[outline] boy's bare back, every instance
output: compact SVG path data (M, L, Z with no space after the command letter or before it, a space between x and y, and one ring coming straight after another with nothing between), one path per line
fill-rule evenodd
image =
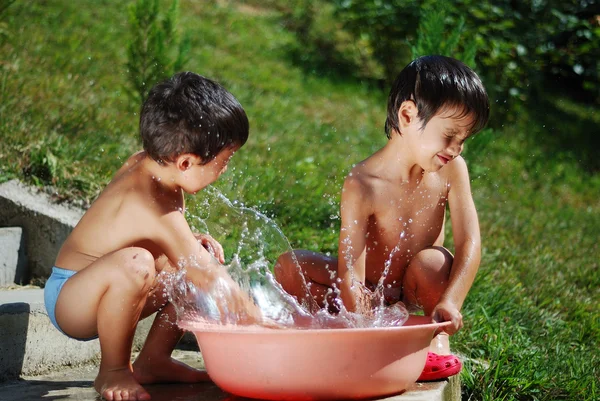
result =
M138 152L129 158L116 174L110 183L90 207L63 246L56 262L58 267L79 271L100 257L125 247L138 247L146 249L157 259L164 252L157 243L166 242L165 233L171 231L164 227L166 215L173 214L170 220L178 220L176 215L178 212L183 220L183 194L179 191L170 191L148 170L148 162L145 152Z

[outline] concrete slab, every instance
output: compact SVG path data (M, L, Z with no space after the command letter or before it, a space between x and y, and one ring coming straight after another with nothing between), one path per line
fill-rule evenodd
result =
M93 381L97 373L97 368L93 366L86 366L77 368L65 369L43 376L24 376L22 380L0 384L0 400L7 401L23 401L47 399L74 400L95 400L99 399L93 387ZM151 395L153 401L232 401L236 400L240 401L248 399L230 395L211 383L200 383L196 384L172 384L150 385L145 386ZM460 392L457 398L450 398L447 388L451 386L448 380L436 382L426 383L417 383L402 394L381 398L382 401L460 401ZM191 366L202 369L204 365L197 351L175 350L173 357ZM458 383L458 377L454 377L453 381Z
M23 284L25 279L25 269L26 265L23 233L21 227L0 227L0 287L3 287L14 284Z
M25 185L16 180L0 184L0 227L13 226L22 227L26 240L28 268L28 273L25 279L38 278L44 279L49 276L57 254L66 238L80 219L84 211L80 209L61 204L54 203L47 194Z
M25 288L23 289L0 290L0 382L16 378L25 375L36 375L48 373L64 366L74 366L89 363L98 359L100 349L98 340L84 342L71 339L60 332L52 325L45 309L43 298L43 289L37 288ZM154 318L150 317L139 324L134 343L134 349L140 349Z
M43 302L43 289L28 289L26 290L16 290L0 291L0 380L17 377L22 374L34 374L45 373L51 370L64 365L86 363L97 357L99 350L98 341L82 342L70 339L65 336L52 326L47 315Z

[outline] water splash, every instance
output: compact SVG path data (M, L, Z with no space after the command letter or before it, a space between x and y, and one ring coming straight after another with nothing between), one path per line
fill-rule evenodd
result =
M282 328L302 328L311 329L322 328L383 327L403 325L409 314L401 303L385 307L381 290L381 300L371 313L350 313L342 305L338 314L328 313L327 307L310 314L315 305L301 305L295 298L284 291L273 275L272 269L278 257L284 253L292 253L292 248L287 238L274 221L264 214L237 202L232 202L214 187L207 187L197 207L188 209L186 217L198 231L209 234L222 244L224 249L232 254L225 266L229 274L260 310L266 325ZM229 308L226 301L231 289L227 282L219 281L208 289L196 287L186 278L186 267L195 268L193 260L182 261L183 268L174 273L161 273L161 279L167 289L170 302L174 304L180 320L198 320L215 324L240 324L245 318ZM339 291L335 286L331 291L336 292L340 301ZM309 294L309 286L304 283L305 292ZM295 264L299 270L300 266L294 256ZM382 278L378 286L384 287ZM367 290L372 298L375 294Z

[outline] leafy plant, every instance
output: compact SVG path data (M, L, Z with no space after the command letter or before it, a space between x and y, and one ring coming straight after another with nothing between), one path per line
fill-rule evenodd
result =
M358 78L379 79L384 78L384 72L374 55L375 48L367 37L358 37L344 27L344 19L340 19L335 5L325 0L294 0L287 11L285 25L297 34L297 44L291 48L292 57L300 64L312 71L318 70L320 75L339 76L350 76Z
M47 185L56 183L56 181L64 176L64 171L58 158L53 151L49 144L38 144L30 149L27 155L28 157L28 162L23 171L24 176L32 180L37 185Z
M137 0L129 6L129 22L131 35L127 53L128 58L127 67L131 88L129 92L133 99L140 103L144 101L150 89L157 83L181 70L187 59L190 48L190 38L186 35L182 38L177 30L179 10L179 0L174 0L164 16L160 16L160 0Z
M453 19L448 15L449 7L447 2L434 2L430 1L423 4L421 8L421 15L415 44L411 46L412 58L415 59L421 56L428 55L442 55L452 57L460 60L471 67L475 69L475 57L477 50L477 44L473 38L465 38L465 20L463 16ZM458 45L462 43L462 47Z
M299 24L288 24L289 28L295 32L305 51L302 65L310 70L325 64L332 76L336 71L364 80L377 82L382 87L388 87L402 67L417 55L440 53L459 58L472 67L475 60L477 68L494 103L491 125L497 129L508 121L515 122L516 114L526 101L543 99L543 91L549 87L567 93L571 98L591 103L600 101L600 27L596 1L529 1L517 2L505 0L457 0L453 2L436 2L429 0L296 0L283 11L286 16L300 15Z

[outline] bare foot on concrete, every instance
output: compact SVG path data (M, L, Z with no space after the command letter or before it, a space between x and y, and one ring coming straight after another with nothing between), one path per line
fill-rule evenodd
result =
M158 383L192 383L210 381L208 374L204 371L198 370L172 358L170 357L164 359L157 359L155 358L142 361L138 358L133 365L133 375L138 382L143 384Z
M100 371L94 382L94 387L99 394L105 399L109 401L151 400L150 394L135 380L133 373L129 367L125 367L121 369Z

